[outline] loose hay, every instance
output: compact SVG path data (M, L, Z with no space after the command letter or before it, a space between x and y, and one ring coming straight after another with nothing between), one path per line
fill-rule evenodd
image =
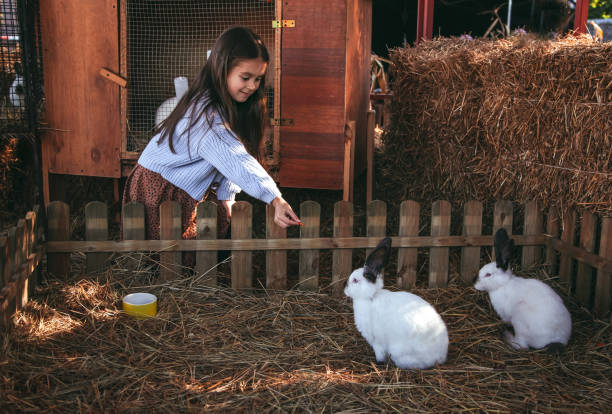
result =
M501 325L490 307L486 295L469 287L455 285L442 289L415 289L438 309L448 326L451 343L447 364L429 370L410 371L375 365L372 351L353 326L351 303L345 298L334 298L320 293L259 291L251 295L223 288L202 287L197 277L157 285L147 272L122 270L122 266L115 266L108 272L89 279L75 274L69 281L51 280L39 289L29 304L17 314L14 328L2 334L2 358L0 364L0 399L7 412L43 411L48 412L271 412L375 412L386 411L413 412L605 412L611 403L610 325L593 318L573 302L569 302L575 330L567 351L559 356L538 352L515 352L501 341ZM136 291L147 291L158 295L158 317L140 322L120 312L121 296ZM547 277L543 269L538 276Z
M469 200L508 199L516 202L539 201L542 206L579 207L604 215L612 214L612 71L612 43L596 43L586 37L570 36L554 40L543 40L528 36L517 36L506 39L492 40L437 39L420 43L417 47L396 49L391 52L394 95L389 126L383 137L384 150L380 153L377 162L380 173L377 182L377 191L390 197L428 201L447 199L460 205Z

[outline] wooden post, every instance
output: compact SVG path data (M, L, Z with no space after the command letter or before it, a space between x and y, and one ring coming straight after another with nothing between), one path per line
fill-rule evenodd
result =
M178 240L182 239L181 206L178 202L172 201L164 201L160 206L160 240ZM160 277L162 281L169 281L181 276L182 260L182 255L180 251L171 251L169 252L160 252Z
M319 250L300 250L299 255L299 288L306 290L317 290L319 286ZM304 226L300 228L300 238L318 238L320 234L320 217L321 209L319 203L312 201L305 201L300 204L300 218Z
M334 249L332 255L332 296L341 296L344 288L343 282L349 276L352 271L352 249ZM333 237L353 237L353 204L346 201L339 201L334 204Z
M122 236L123 240L145 240L146 235L145 224L145 212L144 205L138 202L129 202L122 206ZM126 256L131 260L125 263L126 269L134 271L140 268L140 264L145 255L142 253L133 253L132 255Z
M542 234L543 230L543 215L536 200L526 203L525 210L525 217L523 235L533 235ZM524 246L522 250L522 268L525 269L541 262L542 250L540 246Z
M586 263L579 262L577 267L576 288L575 294L578 301L587 307L590 307L591 301L593 277L594 269ZM583 211L580 229L580 239L579 244L582 249L592 253L595 247L596 218L594 214L586 211Z
M606 273L598 269L596 284L596 287L594 305L594 309L597 315L602 316L606 314L610 309L612 293L612 282L611 284L612 273ZM600 240L599 255L609 260L612 260L612 217L606 217L602 219L601 228L601 235Z
M286 289L287 285L287 254L286 250L278 250L274 251L266 251L266 289ZM274 222L274 207L271 205L266 205L266 238L271 239L286 239L286 229L279 226Z
M86 240L90 241L97 240L108 240L108 214L106 204L98 201L91 201L85 207ZM86 272L89 273L99 272L103 270L109 257L109 253L86 253Z
M409 289L415 286L417 277L417 262L418 248L398 248L397 271L397 286L402 289ZM420 204L411 200L405 200L400 205L399 229L398 236L418 236L419 230L420 208Z
M48 241L68 241L70 238L70 217L68 204L60 201L54 201L49 203L47 209ZM48 273L63 278L69 277L70 269L70 253L49 253L47 256L47 267Z
M464 214L462 235L466 236L482 235L482 220L483 206L480 201L471 200L464 205ZM471 247L463 247L461 250L461 279L467 284L471 284L478 273L480 266L480 258L481 248L477 246Z
M559 238L560 232L560 224L559 211L556 206L552 206L549 210L546 223L546 233L552 237ZM549 246L547 246L546 249L545 258L546 264L551 274L556 275L558 271L557 262L557 258L558 256L556 250Z
M234 251L232 254L231 271L232 287L235 289L250 289L253 285L252 255L252 251ZM232 239L248 239L252 238L252 208L251 204L245 201L238 201L232 207L231 234Z
M216 203L210 201L206 201L198 204L196 211L196 217L197 239L202 240L217 239L217 207ZM217 263L218 251L197 251L196 256L196 262L195 269L198 280L203 277L203 285L208 286L217 286Z
M367 170L366 187L366 204L373 200L374 170L374 147L375 125L376 111L370 109L367 112L367 131L366 140L367 138L366 147Z
M415 43L418 43L423 40L431 40L433 33L433 20L434 4L434 0L418 0L417 11L417 34L416 38Z
M447 286L448 281L449 247L431 247L430 253L429 287L435 288ZM451 206L449 202L445 200L438 200L433 203L432 208L431 231L431 236L439 236L450 235L451 210Z
M563 214L562 221L562 231L561 240L572 245L574 244L574 239L576 224L576 212L572 209L566 209ZM572 288L572 276L573 260L572 256L566 253L562 253L560 257L559 271L560 281L566 285L568 294Z
M345 127L344 175L343 178L343 201L353 201L353 196L354 152L356 128L356 121L348 121Z
M586 27L588 15L589 4L589 0L576 0L575 6L575 10L574 29L577 33L581 34L586 33Z

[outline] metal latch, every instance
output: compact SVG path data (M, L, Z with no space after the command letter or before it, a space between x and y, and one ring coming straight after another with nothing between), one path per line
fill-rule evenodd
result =
M275 28L295 27L295 20L287 20L283 19L285 20L273 20L272 23L272 27Z
M270 125L273 126L292 126L293 124L293 119L273 118L271 118L270 121Z

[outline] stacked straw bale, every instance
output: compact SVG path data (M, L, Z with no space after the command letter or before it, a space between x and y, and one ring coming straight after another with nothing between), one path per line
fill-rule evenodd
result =
M421 43L416 47L394 49L391 53L394 97L390 125L384 135L378 163L379 172L378 187L395 198L428 201L443 199L460 204L467 200L507 199L522 203L531 200L540 201L543 207L554 205L564 207L579 206L604 215L612 214L611 132L612 128L612 43L596 43L586 37L568 37L547 41L526 35L498 40L470 40L441 38Z

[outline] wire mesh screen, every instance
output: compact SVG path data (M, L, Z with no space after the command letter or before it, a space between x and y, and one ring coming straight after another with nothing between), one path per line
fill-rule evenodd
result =
M42 94L42 80L39 55L40 43L37 36L38 18L38 0L0 0L0 131L5 132L32 132L36 127Z
M207 51L211 49L217 37L229 26L238 24L249 27L259 35L265 43L272 59L274 55L274 30L271 25L275 15L275 0L176 0L172 1L156 0L127 1L128 102L126 147L128 151L141 151L152 135L156 125L167 117L186 88L195 79L206 60ZM272 108L273 86L273 63L271 60L266 81L268 102L268 108Z

